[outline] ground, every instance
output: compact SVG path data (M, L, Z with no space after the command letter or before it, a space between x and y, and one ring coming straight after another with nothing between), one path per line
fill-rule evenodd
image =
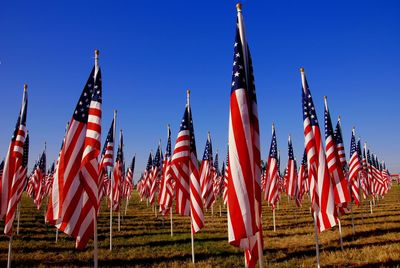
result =
M188 218L174 215L174 234L171 238L169 216L164 221L161 216L155 217L154 211L144 203L140 203L136 191L129 203L127 214L121 221L121 231L118 231L117 217L114 213L113 232L113 250L109 251L109 212L104 202L100 213L98 226L99 254L99 267L111 266L118 267L124 266L132 267L194 267L191 262L190 222ZM320 234L321 267L400 267L400 187L396 184L383 200L378 200L371 215L369 201L363 200L362 206L354 209L355 234L352 233L351 215L344 216L341 220L343 232L343 251L340 247L338 227ZM91 241L85 250L81 251L74 249L75 241L61 232L57 243L55 243L55 228L44 224L44 207L38 211L30 198L24 195L22 202L19 234L14 236L12 247L12 267L31 266L93 266L92 257L93 245ZM276 213L276 232L273 231L271 208L264 203L263 207L264 257L267 267L315 267L316 259L313 221L310 215L308 202L304 200L302 208L297 208L292 200L288 201L287 196L283 196ZM206 213L206 226L195 237L196 267L244 267L244 259L242 251L228 244L227 239L226 210L223 206L220 214L220 199L214 206L214 216L209 209ZM6 267L8 244L8 238L3 235L0 239L0 267ZM4 225L0 225L2 231Z

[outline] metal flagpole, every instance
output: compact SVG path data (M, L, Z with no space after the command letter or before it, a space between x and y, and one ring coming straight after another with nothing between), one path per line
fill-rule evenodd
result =
M7 268L11 268L11 259L12 243L13 237L12 233L9 240L8 253Z
M57 243L58 242L59 230L60 229L56 228L56 234L55 243Z
M317 268L320 268L320 262L319 245L318 234L317 221L316 219L317 215L315 210L314 212L314 226L315 236L316 250L317 264Z
M170 222L171 234L171 238L173 235L173 217L172 206L170 209Z
M97 223L97 215L96 206L92 209L93 213L93 222L94 220L93 226L94 238L93 247L94 245L93 254L94 264L94 268L98 268L98 250ZM99 55L99 50L96 49L95 52L95 78L99 69L99 65L98 61Z
M192 224L192 217L190 223L191 233L191 242L192 258L192 262L194 265L195 261L194 245L194 236Z
M111 171L110 180L110 245L109 249L111 252L112 248L112 230L113 208L113 174ZM113 157L114 159L115 150L116 141L115 143L116 126L116 122L117 110L114 110L114 117L113 136Z
M342 233L341 222L339 217L338 220L339 234L340 242L341 250L343 250L343 244Z
M273 210L273 228L274 232L276 232L276 228L275 213L275 207Z
M20 209L21 203L20 201L17 207L17 228L16 232L18 236L19 234L20 218Z

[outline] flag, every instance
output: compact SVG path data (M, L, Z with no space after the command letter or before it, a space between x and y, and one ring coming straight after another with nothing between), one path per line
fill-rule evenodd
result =
M122 197L122 191L124 175L125 168L124 167L123 138L123 134L121 129L120 132L120 136L116 159L113 169L113 178L114 182L112 192L113 190L112 197L113 196L112 200L113 208L114 211L119 211L119 209Z
M272 205L272 209L275 209L275 206L279 200L280 191L279 178L278 165L277 144L275 128L273 124L272 129L272 136L269 154L266 167L266 170L264 174L265 188L265 200Z
M355 134L355 130L353 127L352 131L350 147L350 151L349 172L349 181L351 189L351 194L352 198L357 206L359 206L360 202L359 190L360 186L359 180L361 168L360 158L359 157L356 146Z
M162 167L162 155L161 144L159 144L154 158L152 167L151 172L151 180L150 178L151 184L149 200L149 201L151 205L154 205L155 201L157 200L156 195L158 194L161 177Z
M44 196L45 189L45 185L46 165L46 156L45 149L42 153L40 158L38 164L37 164L33 174L33 180L37 182L37 187L35 190L35 197L34 202L36 205L38 210L40 209L42 200Z
M50 219L50 223L55 222L57 228L76 239L76 247L80 249L85 247L89 239L93 236L95 216L98 203L98 179L99 175L98 168L98 156L100 152L101 118L102 86L100 69L97 63L97 56L96 63L90 74L87 82L82 92L75 109L68 128L60 155L53 183L52 210L53 219Z
M286 169L285 178L286 183L287 181L287 185L286 192L288 196L293 198L297 196L298 188L297 182L298 178L297 169L294 157L292 143L290 135L289 134L288 143L288 161Z
M228 196L227 192L228 188L229 169L229 146L227 152L226 161L225 172L223 174L224 178L223 185L223 202L225 206L227 204Z
M8 236L12 236L12 227L17 206L21 198L22 192L26 182L27 154L26 150L26 156L23 154L25 153L24 149L29 150L25 146L27 134L26 122L27 114L27 106L28 102L27 95L27 87L25 84L23 95L21 108L11 140L4 163L3 173L0 184L1 206L0 216L5 219L4 233Z
M114 163L114 138L115 124L115 120L113 119L109 130L103 147L101 159L99 163L99 182L98 180L99 186L98 184L99 191L98 196L99 194L98 200L99 204L98 205L100 208L100 203L103 197L106 193L107 192L105 188L107 186L103 183L106 181L105 177L108 177L107 171L107 167L113 167Z
M209 209L215 200L213 189L213 170L212 145L210 133L208 135L205 147L201 164L200 169L200 182L201 188L202 198L204 202L204 208Z
M221 174L219 169L218 152L217 152L214 159L214 163L211 171L212 177L212 184L213 194L216 200L218 198L221 192L222 186L222 179Z
M151 180L150 182L151 176L151 170L153 162L153 160L152 153L150 152L145 171L143 175L143 181L142 181L139 194L141 198L141 202L142 201L146 198L146 199L149 198L150 191L151 185Z
M332 124L331 120L327 101L327 97L324 97L325 107L325 145L327 164L330 175L333 181L333 185L335 201L335 205L339 207L346 207L351 200L348 183L345 175L343 171L342 165L340 161L336 143L334 136Z
M173 155L172 155L170 171L172 176L176 183L176 212L181 215L186 216L191 216L192 231L196 234L204 225L204 215L201 194L200 181L197 158L195 139L194 132L191 109L188 101L184 113L180 126L180 130L177 137ZM188 93L188 98L189 100L189 91Z
M321 232L336 225L338 221L337 214L335 207L333 187L333 183L331 180L328 169L318 121L315 108L303 68L301 69L302 89L303 123L303 127L305 140L305 147L307 151L307 164L311 203L311 207L315 213L318 230Z
M169 171L170 167L171 155L171 132L168 124L168 133L167 144L163 162L162 171L162 175L160 185L160 192L159 199L160 211L164 216L168 214L172 208L172 201L174 193L174 187L173 180Z
M334 139L335 139L338 157L341 165L344 170L347 170L347 164L346 160L345 151L343 140L342 132L341 127L341 120L339 115L338 119L334 134Z
M133 187L133 178L135 166L135 155L132 160L131 164L128 169L126 173L125 179L124 196L128 199L130 199Z
M261 166L258 114L257 104L252 62L248 44L246 40L244 24L240 3L237 6L237 19L232 78L230 101L229 130L229 168L227 209L228 213L228 239L230 244L245 249L245 259L247 267L254 267L259 257L262 262L262 225L260 220L261 210Z
M300 206L303 198L304 193L309 192L308 183L308 179L307 160L307 152L305 148L303 155L302 161L299 169L298 176L298 185L299 191L297 192L296 201L297 205Z

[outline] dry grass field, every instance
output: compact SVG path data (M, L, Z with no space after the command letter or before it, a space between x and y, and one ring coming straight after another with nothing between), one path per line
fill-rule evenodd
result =
M109 214L104 203L99 219L98 227L99 251L99 267L113 267L194 267L191 262L190 223L188 218L174 216L174 237L170 236L169 218L164 221L159 215L156 219L153 210L144 203L139 203L136 191L129 204L128 212L121 223L121 231L117 231L117 217L115 217L114 226L113 251L109 252ZM325 267L400 267L400 187L396 184L384 199L378 201L371 215L369 206L365 200L362 207L354 209L355 236L352 232L350 215L343 217L342 222L344 250L340 249L338 228L320 233L321 265ZM20 223L20 233L14 237L12 263L13 267L93 266L92 257L92 243L83 251L74 250L74 240L60 233L58 243L55 243L55 228L44 224L44 210L38 212L29 197L23 196ZM315 251L313 221L309 213L308 202L304 202L303 208L296 208L293 201L288 202L287 197L283 196L276 214L277 231L273 233L271 209L264 204L263 211L264 243L264 257L268 267L315 267ZM222 207L222 216L219 215L219 202L215 205L213 217L210 210L206 214L206 227L195 236L196 267L244 267L243 252L227 243L226 210ZM8 239L3 235L0 239L0 267L6 267Z

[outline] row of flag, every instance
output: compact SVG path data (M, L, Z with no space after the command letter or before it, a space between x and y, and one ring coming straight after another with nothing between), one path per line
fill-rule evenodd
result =
M168 126L166 151L163 155L161 141L154 155L150 153L146 167L136 186L140 199L154 205L158 203L160 212L164 215L171 214L174 200L177 214L190 217L192 235L204 227L204 208L209 209L218 197L227 205L228 242L245 250L246 267L254 267L257 263L263 268L262 195L274 210L283 191L300 206L305 193L310 199L312 212L317 228L321 232L336 225L340 216L348 211L350 203L361 204L361 192L365 198L378 195L383 197L390 189L391 181L389 172L383 163L355 138L355 130L352 131L349 162L346 158L340 121L333 128L326 97L324 117L325 135L322 136L316 111L304 70L301 68L303 122L305 146L302 162L299 167L294 156L292 141L290 135L288 141L288 162L284 172L280 171L275 125L273 126L270 150L265 167L261 164L259 120L251 54L246 35L241 7L238 3L230 101L227 158L220 172L217 153L214 159L211 137L208 133L202 160L198 161L189 90L174 149L171 144L171 131ZM133 177L135 166L135 156L126 170L125 166L123 136L121 129L115 162L116 115L111 124L101 152L102 85L101 74L96 50L95 63L67 126L58 158L50 169L46 171L46 151L42 153L29 177L27 171L29 137L26 125L27 113L27 87L24 88L23 100L17 122L1 172L0 195L0 215L5 221L5 234L12 237L12 226L18 204L25 188L39 210L45 196L49 200L46 215L46 222L76 239L76 248L84 248L97 231L97 221L101 200L106 197L112 210L119 211L123 199L129 200L134 186Z

